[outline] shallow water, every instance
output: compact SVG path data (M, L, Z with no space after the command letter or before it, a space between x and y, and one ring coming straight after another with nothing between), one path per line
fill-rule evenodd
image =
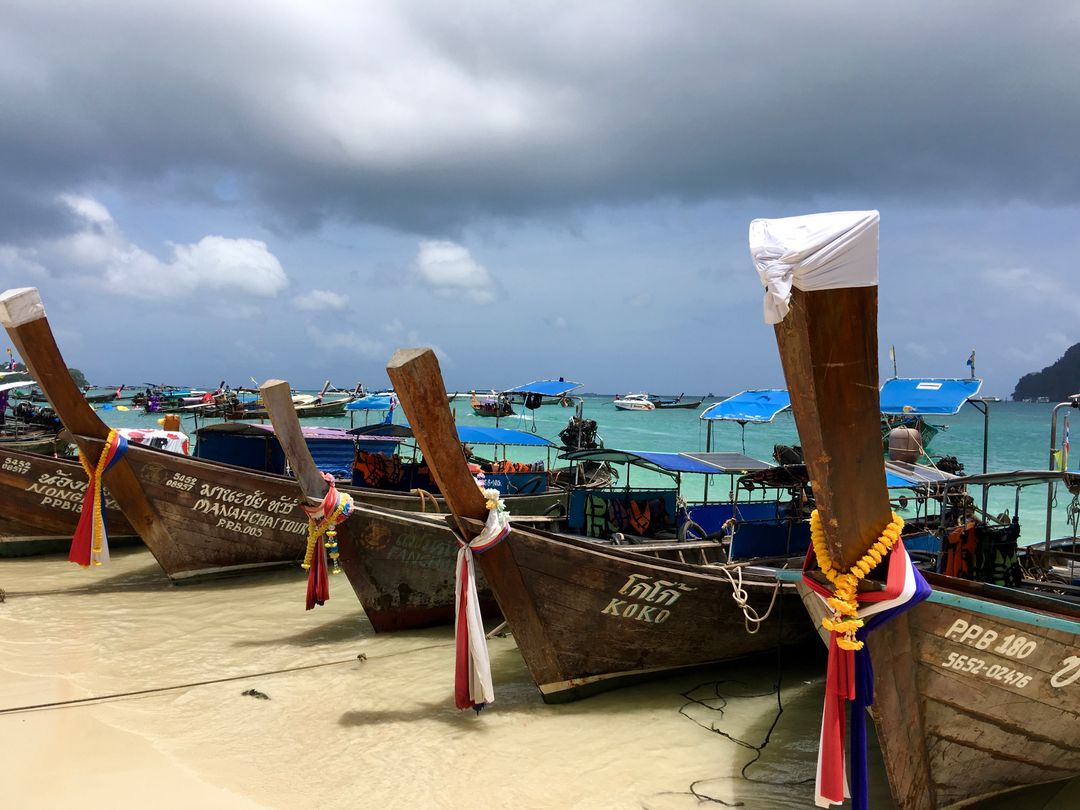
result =
M511 637L496 637L490 642L497 701L479 716L454 709L452 694L452 632L447 628L375 636L343 577L333 579L331 602L313 611L303 611L304 573L292 568L180 587L169 584L145 549L116 550L111 567L88 573L58 556L0 560L0 696L0 783L5 807L320 807L632 807L680 810L708 803L768 810L812 806L812 783L823 687L824 656L782 654L629 687L573 704L547 706L540 700ZM1080 792L1075 784L1010 798L1009 808L1075 808ZM891 807L878 752L871 750L872 808ZM782 672L778 720L777 675ZM253 688L268 699L243 694Z
M699 418L700 410L670 409L642 412L616 410L610 397L585 396L584 416L598 422L598 431L607 447L629 450L703 451L708 441L706 423ZM1048 468L1051 404L990 403L987 463L988 471L1039 470ZM734 423L714 422L711 445L715 451L737 451L771 462L774 445L798 443L793 416L787 411L768 424L740 426ZM982 471L983 414L966 404L957 415L928 418L932 424L944 427L929 447L931 454L956 456L970 474ZM1021 544L1040 542L1045 538L1048 487L1042 486L1024 487L1020 495ZM500 419L499 426L532 430L555 441L572 414L571 408L548 405L526 414ZM157 416L134 411L121 412L114 409L98 411L105 420L116 426L155 427ZM989 488L988 512L1017 514L1015 489L1001 486ZM1067 533L1066 511L1073 497L1059 486L1054 501L1052 528L1055 538ZM700 500L704 489L703 476L685 475L681 482L685 499ZM462 424L495 425L495 421L474 416L466 400L456 400L454 408ZM712 495L727 493L733 484L728 476L713 476L709 487ZM634 483L663 483L665 479L638 468L630 471ZM350 417L305 420L305 424L350 427ZM517 460L535 460L536 453L519 449L509 454ZM1071 455L1070 470L1080 467L1080 449ZM182 429L193 432L195 420L186 416ZM364 424L365 415L362 411L355 416L355 427ZM1062 432L1062 415L1058 415L1058 443ZM1070 410L1073 422L1080 422L1080 413ZM381 414L368 413L368 420L379 421ZM403 421L399 411L395 421Z

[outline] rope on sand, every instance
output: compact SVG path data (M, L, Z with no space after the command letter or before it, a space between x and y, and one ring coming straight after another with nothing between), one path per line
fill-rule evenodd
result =
M169 692L197 687L290 673L351 664L368 660L367 654L361 653L353 657L338 660L225 677L181 684L94 696L69 700L13 707L0 708L0 716L49 709L70 707ZM435 644L387 654L379 658L390 658L435 649L455 646L451 643Z

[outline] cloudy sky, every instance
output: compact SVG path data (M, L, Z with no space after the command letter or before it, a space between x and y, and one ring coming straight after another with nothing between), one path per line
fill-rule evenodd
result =
M972 347L988 394L1008 395L1019 374L1048 365L1080 337L1080 9L1076 2L722 2L333 2L1 2L0 22L0 287L38 286L69 363L101 383L156 381L210 385L283 375L299 386L385 384L384 363L399 345L435 345L450 388L506 387L539 377L566 376L595 391L726 392L783 381L771 332L762 322L761 289L746 251L749 220L827 210L879 208L882 361L895 343L902 374L962 375Z

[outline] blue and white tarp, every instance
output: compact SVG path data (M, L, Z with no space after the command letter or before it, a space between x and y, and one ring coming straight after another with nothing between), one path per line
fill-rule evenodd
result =
M631 464L668 473L725 474L738 474L771 468L773 465L739 453L720 452L686 453L648 451L627 451L601 448L571 451L561 454L561 458L571 461L587 461Z
M978 395L984 382L979 378L894 378L886 381L881 387L880 400L881 413L893 415L955 415L968 399Z
M377 411L385 411L390 410L393 406L394 398L389 395L369 395L353 401L346 405L346 410L351 411L364 411L368 410Z
M790 395L785 389L765 389L744 391L709 407L700 414L700 418L706 420L720 420L764 423L772 421L778 413L790 408Z

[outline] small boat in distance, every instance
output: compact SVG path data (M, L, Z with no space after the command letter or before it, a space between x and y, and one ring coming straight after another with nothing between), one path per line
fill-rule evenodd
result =
M623 410L650 411L655 410L657 406L655 402L652 401L647 393L635 393L622 396L617 394L613 403L616 409Z
M494 392L479 397L473 390L470 394L470 404L475 415L483 417L497 418L516 415L508 396Z
M691 400L684 400L684 394L680 393L677 397L670 399L651 397L650 401L654 404L657 409L696 409L701 406L703 399Z

